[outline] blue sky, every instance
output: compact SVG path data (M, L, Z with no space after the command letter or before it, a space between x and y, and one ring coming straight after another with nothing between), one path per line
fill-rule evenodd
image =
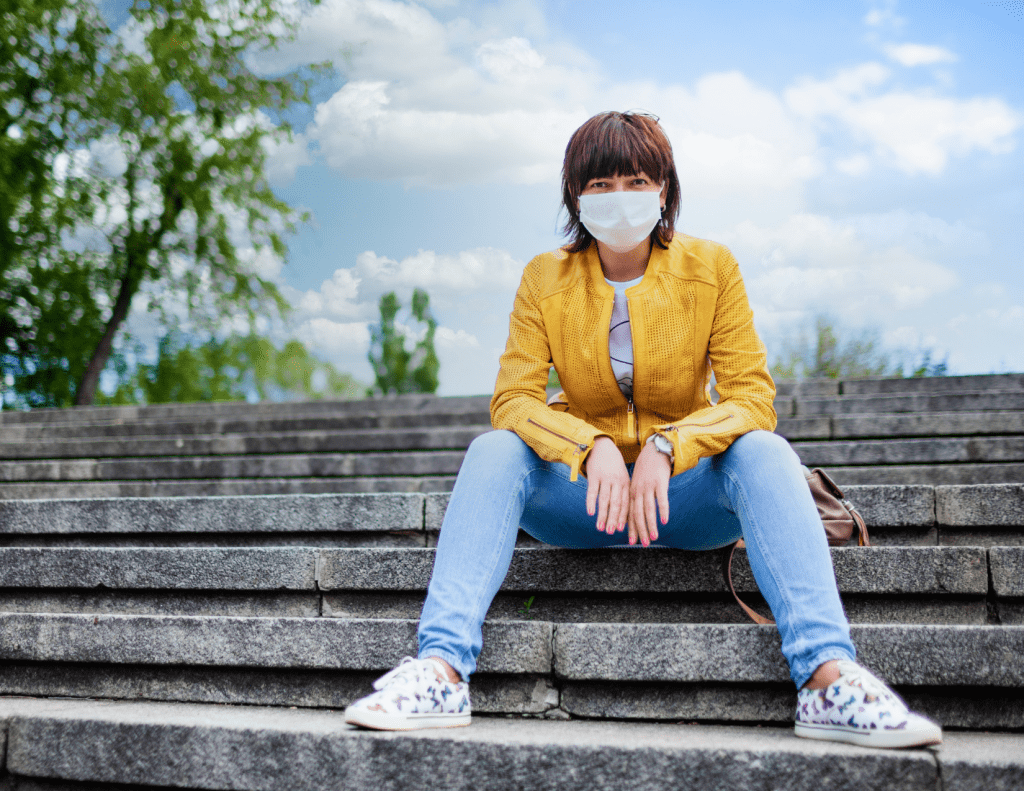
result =
M1024 3L977 0L796 0L636 1L512 0L490 3L455 0L325 0L307 15L297 42L253 61L268 73L328 58L338 75L317 87L317 106L298 112L296 141L273 152L273 186L284 199L311 210L314 220L291 239L288 259L264 264L297 307L287 331L310 344L319 354L368 382L367 331L381 293L426 288L440 325L441 394L490 393L507 330L507 317L522 267L533 255L559 245L558 170L567 137L584 119L601 110L641 108L659 115L673 143L684 191L679 229L728 244L737 255L770 357L784 338L825 307L845 326L877 328L890 348L934 349L958 374L1024 369L1024 156L1020 147L1024 121Z

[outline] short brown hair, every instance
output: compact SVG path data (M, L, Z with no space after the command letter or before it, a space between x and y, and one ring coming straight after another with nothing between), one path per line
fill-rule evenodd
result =
M680 192L671 145L656 117L645 113L609 111L595 115L575 131L567 145L562 173L562 202L569 216L563 229L569 240L564 249L570 252L582 252L592 243L593 237L580 221L578 205L579 196L590 179L606 176L633 175L642 172L658 183L667 184L665 208L660 221L652 232L652 242L665 249L674 235L674 222L679 212Z

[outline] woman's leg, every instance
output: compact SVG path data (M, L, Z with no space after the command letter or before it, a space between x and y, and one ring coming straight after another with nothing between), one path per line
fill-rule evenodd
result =
M800 689L820 665L834 659L855 659L855 649L849 637L849 626L839 597L827 541L799 460L786 440L770 432L756 431L739 437L728 450L713 459L713 468L720 473L733 511L739 516L752 573L777 622L782 641L782 651L789 664L791 677Z
M442 659L466 680L474 670L482 645L481 626L492 601L507 574L520 524L541 540L561 546L598 547L624 543L625 532L610 536L596 531L594 518L585 513L586 480L569 481L569 468L563 464L544 461L512 431L492 431L473 441L462 465L442 524L432 576L418 629L419 658L434 657Z

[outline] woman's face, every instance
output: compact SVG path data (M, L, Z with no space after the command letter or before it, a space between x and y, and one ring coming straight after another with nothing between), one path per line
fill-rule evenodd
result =
M619 191L643 191L656 192L661 191L661 204L664 209L667 188L654 182L645 173L641 172L636 174L626 175L606 176L590 179L580 194L585 195L596 194Z

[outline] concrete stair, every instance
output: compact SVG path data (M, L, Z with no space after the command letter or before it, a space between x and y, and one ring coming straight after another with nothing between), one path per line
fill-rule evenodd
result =
M113 789L728 788L847 788L1010 789L1024 785L1024 478L994 483L940 483L966 469L1007 467L1011 462L949 460L935 452L920 467L947 470L939 482L902 482L910 453L887 445L1020 439L1022 377L964 377L933 380L881 380L781 387L780 426L808 462L815 453L853 462L831 468L884 479L845 487L870 525L874 548L833 548L837 578L862 661L892 682L913 707L944 722L948 741L938 750L883 752L796 740L791 728L795 698L774 629L748 623L723 584L720 554L638 549L592 552L552 549L521 534L510 573L489 614L479 672L473 679L474 727L450 732L399 735L359 732L345 727L337 711L369 689L369 682L416 649L416 625L447 500L448 465L487 423L487 399L404 398L334 404L166 406L0 415L6 482L0 502L0 666L1 790ZM739 558L738 587L755 607L763 607L743 556ZM68 472L48 480L9 479L32 464ZM300 458L321 476L272 476ZM967 391L970 412L943 412ZM391 485L397 480L406 491L343 492ZM890 413L857 412L889 399ZM166 478L184 469L214 477ZM243 492L232 496L201 496L209 490Z
M489 397L444 398L403 396L365 401L258 404L229 403L0 412L0 499L83 497L210 496L350 492L449 492L466 448L475 436L489 429ZM1024 374L913 379L876 379L779 383L776 407L780 418L778 432L790 440L806 465L825 467L840 484L918 484L927 485L1024 482Z

